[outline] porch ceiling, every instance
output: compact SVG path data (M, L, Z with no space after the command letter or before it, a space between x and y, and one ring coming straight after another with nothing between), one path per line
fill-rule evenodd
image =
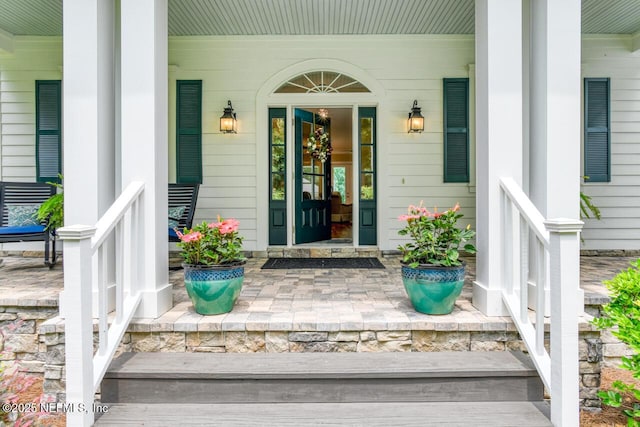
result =
M200 35L325 35L360 34L364 35L383 34L474 34L474 0L249 0L169 0L169 34L173 36ZM62 0L0 0L0 30L12 35L62 36ZM594 34L634 34L640 32L640 0L582 0L582 23L583 33Z

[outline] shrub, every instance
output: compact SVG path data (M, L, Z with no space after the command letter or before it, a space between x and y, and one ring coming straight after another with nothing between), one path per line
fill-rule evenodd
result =
M640 260L636 260L629 269L620 273L611 280L603 282L610 292L611 302L603 306L603 317L594 319L593 324L600 329L612 329L612 334L630 347L634 354L630 357L622 357L622 367L632 372L634 378L640 379ZM599 391L599 395L605 405L621 408L628 419L628 426L640 427L640 403L628 404L623 398L624 393L632 395L636 400L640 400L640 390L632 384L627 384L621 381L615 381L612 390Z

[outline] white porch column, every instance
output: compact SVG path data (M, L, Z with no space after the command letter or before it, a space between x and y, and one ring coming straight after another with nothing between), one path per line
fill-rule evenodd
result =
M504 176L512 177L518 184L522 185L522 8L521 1L505 0L476 0L476 138L477 190L476 194L477 218L477 270L473 290L473 304L486 315L495 316L507 315L507 311L502 302L501 291L503 286L501 248L500 197L499 177Z
M531 1L531 53L530 74L531 78L530 141L530 197L545 218L579 218L581 107L580 101L581 83L581 0L553 1ZM583 292L578 289L579 311L583 311ZM574 256L579 257L579 247ZM548 288L545 296L549 298Z
M168 182L168 27L167 19L168 13L167 0L121 0L121 104L122 178L123 187L135 180L144 181L145 187L142 199L142 209L145 220L135 237L139 240L142 253L142 262L138 284L142 294L141 304L136 314L137 317L157 317L172 307L172 287L168 282L167 188Z
M531 1L532 12L531 111L531 150L530 159L531 181L531 199L546 218L579 218L581 109L580 100L581 74L580 70L581 52L581 0L566 0L561 2L545 0Z
M65 225L79 224L94 225L115 199L115 100L114 77L114 25L115 5L113 0L69 0L64 3L63 20L63 156ZM97 314L97 286L93 290L93 312ZM62 316L66 310L63 293L60 298ZM108 274L107 279L113 281L113 274ZM114 257L112 252L109 258L113 264Z

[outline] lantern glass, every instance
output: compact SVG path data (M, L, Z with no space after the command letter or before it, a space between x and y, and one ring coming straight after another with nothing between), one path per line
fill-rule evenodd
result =
M237 122L236 115L233 111L231 101L228 101L228 106L224 110L223 114L220 118L220 131L223 133L237 133Z
M424 131L424 118L421 113L421 108L417 106L417 100L415 100L413 104L412 110L409 114L408 123L408 133L418 133Z

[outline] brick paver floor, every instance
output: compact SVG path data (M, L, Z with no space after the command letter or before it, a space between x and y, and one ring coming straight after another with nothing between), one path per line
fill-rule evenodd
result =
M207 330L225 329L286 330L330 330L404 328L427 327L427 322L431 327L452 329L481 327L482 323L509 322L506 318L486 318L471 305L471 284L475 277L475 259L469 259L465 287L451 316L429 316L416 313L410 305L402 285L399 258L394 256L380 258L386 269L326 269L260 270L266 259L249 259L245 271L245 280L240 298L231 313L218 316L200 316L194 312L184 288L182 270L170 270L169 279L174 285L174 308L160 318L150 321L156 325L172 323L188 329ZM54 305L63 286L63 269L60 263L50 270L39 259L6 256L0 270L0 305ZM599 301L606 292L602 283L627 267L634 257L581 257L581 285L585 291L586 301Z

